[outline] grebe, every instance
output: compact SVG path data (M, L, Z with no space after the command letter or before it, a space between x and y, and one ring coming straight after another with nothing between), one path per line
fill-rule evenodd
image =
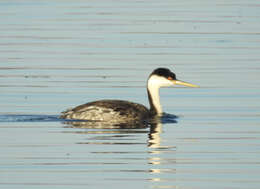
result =
M95 121L99 121L113 124L130 123L138 123L146 121L156 116L161 116L163 113L162 108L160 103L159 88L162 87L167 87L177 85L182 85L190 87L199 87L193 84L177 80L176 75L167 68L156 68L150 75L147 81L147 91L150 105L150 109L140 104L127 101L117 100L104 100L96 101L80 105L72 109L62 112L60 118L67 119Z

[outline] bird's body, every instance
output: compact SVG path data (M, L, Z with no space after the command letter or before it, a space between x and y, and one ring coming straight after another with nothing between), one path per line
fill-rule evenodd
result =
M148 120L150 116L150 111L144 106L143 105L127 101L119 100L99 100L101 101L96 101L84 104L68 110L64 112L61 113L63 113L61 117L61 118L70 119L84 120L95 121L109 122L114 124L115 123L119 123L117 124L128 122L133 122L131 123L137 122L141 120Z
M147 81L147 91L150 105L150 109L140 104L127 101L119 100L104 100L96 101L77 106L75 108L64 111L60 117L65 119L80 120L96 121L114 124L137 123L147 121L155 116L161 116L163 112L161 106L160 102L159 89L161 87L166 87L176 85L183 85L193 87L198 87L195 85L177 80L175 74L166 68L158 68L153 71L150 75Z

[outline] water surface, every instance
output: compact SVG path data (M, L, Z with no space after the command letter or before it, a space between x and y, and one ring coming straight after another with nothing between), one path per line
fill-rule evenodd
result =
M241 188L260 188L260 89L260 54L260 5L258 1L193 1L181 2L168 0L164 1L113 1L107 0L85 1L77 0L13 1L0 1L0 150L0 188L105 188L109 185L113 188L181 188L186 189L217 188ZM175 123L164 122L151 127L128 129L108 129L72 127L57 118L60 112L68 108L94 100L114 98L128 100L148 105L145 87L146 80L151 71L158 67L168 67L176 73L178 79L201 85L199 89L185 88L167 88L161 90L161 100L165 112L179 116Z

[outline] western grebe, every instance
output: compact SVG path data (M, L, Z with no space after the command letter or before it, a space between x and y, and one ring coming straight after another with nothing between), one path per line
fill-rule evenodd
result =
M167 87L177 85L182 85L190 87L199 87L193 84L177 80L176 75L167 68L156 68L150 75L147 81L147 91L150 105L150 109L140 104L127 101L119 100L104 100L96 101L80 105L72 109L62 112L61 118L68 119L84 120L95 121L108 122L112 124L131 123L141 122L146 121L156 116L162 116L163 112L160 101L159 91L160 87Z

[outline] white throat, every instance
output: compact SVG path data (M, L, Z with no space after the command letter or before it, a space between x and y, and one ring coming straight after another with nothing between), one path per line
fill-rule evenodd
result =
M160 100L159 91L160 87L167 87L173 85L173 83L172 83L168 80L166 78L155 75L153 75L149 77L147 84L147 90L149 91L150 95L150 102L151 110L153 106L157 114L161 115L163 112L160 102Z

